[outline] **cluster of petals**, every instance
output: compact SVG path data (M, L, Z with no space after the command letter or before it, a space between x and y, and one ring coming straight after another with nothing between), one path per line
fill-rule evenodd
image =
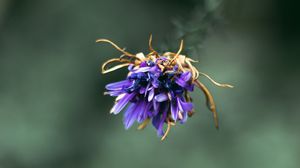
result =
M157 131L158 136L164 136L164 124L169 120L173 123L179 122L183 123L188 119L188 114L192 112L193 108L193 104L187 100L186 93L194 90L194 85L192 82L192 75L190 71L182 72L178 71L178 66L175 65L172 70L164 73L160 66L166 58L161 57L155 61L144 61L138 67L132 64L128 66L129 74L125 80L106 85L107 90L106 94L117 97L115 104L111 109L111 113L116 114L120 113L125 108L124 118L123 120L125 128L128 129L136 122L141 124L150 120Z

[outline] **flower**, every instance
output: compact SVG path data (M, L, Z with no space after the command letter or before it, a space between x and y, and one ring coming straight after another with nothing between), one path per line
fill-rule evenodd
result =
M116 97L115 103L110 112L114 114L118 114L124 109L125 109L123 122L126 130L128 129L137 121L140 125L137 129L143 129L151 121L157 131L157 135L163 140L166 138L171 126L179 122L182 124L186 122L188 117L194 113L194 107L189 93L193 91L195 86L199 87L204 93L206 97L208 106L213 113L215 125L218 129L218 120L214 101L208 89L198 79L199 75L203 75L205 76L218 86L225 87L232 87L231 85L225 84L220 84L216 82L207 75L197 70L191 63L197 61L180 54L183 47L183 41L181 41L180 47L177 53L167 52L161 55L153 49L151 44L152 40L152 36L150 36L149 45L150 53L145 56L143 53L133 54L127 52L119 47L111 41L104 39L97 40L97 42L107 42L123 53L123 55L119 58L110 59L102 65L102 73L104 74L118 69L124 67L128 67L129 74L125 80L106 85L106 90L105 94ZM105 67L114 62L122 63L108 69ZM164 125L167 124L167 128L164 132Z

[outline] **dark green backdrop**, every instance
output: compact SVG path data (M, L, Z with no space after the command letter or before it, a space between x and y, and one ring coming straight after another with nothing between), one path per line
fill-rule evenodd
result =
M300 145L299 122L300 113L299 96L299 28L297 10L297 4L288 1L256 0L251 1L243 0L189 0L185 1L175 0L171 1L149 0L89 0L85 1L63 0L0 0L0 168L129 168L133 167L148 168L170 167L175 168L235 168L299 168ZM100 75L99 66L107 59L121 55L108 45L95 44L96 38L109 38L132 52L147 51L147 42L150 32L154 37L154 46L157 50L164 51L168 49L174 51L181 36L186 40L184 52L193 58L201 61L196 66L202 71L208 73L220 82L227 82L235 85L235 89L224 89L215 87L204 78L200 78L209 88L215 97L220 117L221 130L214 130L211 114L206 108L203 94L197 90L193 95L196 107L196 114L183 125L178 125L172 129L166 141L161 142L152 126L140 132L133 128L125 132L122 123L122 115L115 116L108 114L114 99L103 94L105 84L125 78L126 72L121 70L105 75Z

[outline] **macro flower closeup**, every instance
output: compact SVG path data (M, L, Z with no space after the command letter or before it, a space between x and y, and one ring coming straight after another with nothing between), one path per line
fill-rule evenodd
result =
M116 97L115 103L110 112L113 114L118 114L122 111L124 111L124 115L123 122L126 129L129 129L135 122L139 123L138 129L143 129L150 121L158 133L156 134L163 140L166 138L171 126L178 123L182 124L186 122L188 118L194 113L194 106L189 93L194 91L195 86L202 90L206 97L208 108L212 111L215 125L218 129L218 120L214 101L209 91L198 79L200 75L208 78L215 84L222 87L232 87L231 85L225 84L220 84L216 82L207 75L197 70L192 64L195 61L185 56L180 54L183 47L183 42L182 40L177 53L167 52L160 54L151 47L152 37L150 35L149 44L150 53L146 55L142 53L134 54L129 53L119 47L111 41L104 39L97 40L97 42L107 42L123 53L123 55L119 58L113 58L104 63L102 67L102 73L106 73L125 67L128 69L128 74L125 80L112 83L106 85L106 90L105 94ZM112 63L118 63L118 65L107 68L107 66ZM166 130L164 130L164 125L167 125Z

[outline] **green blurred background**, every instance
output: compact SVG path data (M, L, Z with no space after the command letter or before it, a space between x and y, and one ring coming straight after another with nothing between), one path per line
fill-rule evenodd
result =
M152 168L156 167L189 168L201 167L206 168L257 168L296 168L300 166L299 101L299 43L299 5L292 1L252 0L187 0L183 1L177 0L162 1L158 0L89 0L85 1L63 0L0 0L0 168L112 168L133 167ZM105 75L100 74L99 67L104 61L121 55L107 44L95 44L96 38L109 38L132 53L147 52L147 43L150 32L154 37L153 46L162 52L167 50L176 51L180 38L185 38L185 53L200 61L196 66L219 81L234 84L234 89L217 88L204 78L200 78L209 88L215 97L220 117L221 128L217 132L213 126L211 113L206 109L204 95L199 91L193 93L197 113L185 124L174 127L165 141L161 142L151 126L140 132L133 128L125 132L122 123L122 115L113 116L108 113L113 104L113 98L103 95L105 84L123 79L127 72L121 70Z

